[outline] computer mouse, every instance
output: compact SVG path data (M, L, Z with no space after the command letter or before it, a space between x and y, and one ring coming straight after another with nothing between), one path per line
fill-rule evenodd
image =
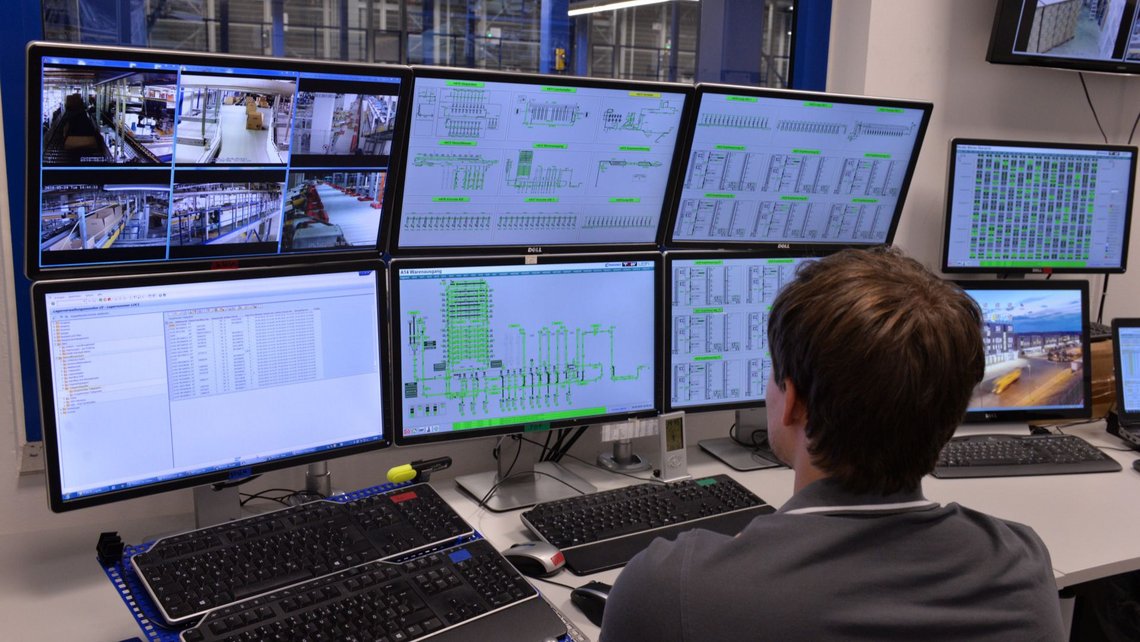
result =
M1136 471L1140 472L1140 459L1137 459L1132 462L1132 466Z
M591 581L571 591L571 601L594 625L601 627L605 605L612 585L597 581Z
M528 542L513 545L501 553L522 574L529 577L543 577L551 575L559 571L565 565L565 559L561 551L551 544L544 542Z

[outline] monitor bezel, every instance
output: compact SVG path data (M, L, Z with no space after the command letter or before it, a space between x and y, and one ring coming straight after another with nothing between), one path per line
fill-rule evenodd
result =
M967 409L963 423L1017 422L1031 420L1044 420L1078 418L1090 418L1092 414L1092 362L1089 325L1090 317L1090 290L1088 280L1079 279L1036 280L958 280L952 281L964 290L1016 290L1075 291L1080 293L1082 305L1082 326L1081 330L1082 352L1082 388L1083 404L1081 408L1058 409L1036 409L1016 408L982 411Z
M391 399L392 435L396 446L407 446L438 442L470 439L551 429L584 426L631 418L656 416L660 412L662 401L662 379L660 374L664 358L661 352L663 309L662 299L663 255L657 252L628 252L622 253L546 255L538 256L517 255L503 256L413 258L394 259L389 268L390 315L392 331L391 346L401 345L404 339L400 305L399 270L404 269L491 266L524 266L619 261L652 261L654 265L654 278L653 291L654 307L653 332L657 333L652 342L654 349L653 399L654 407L641 411L564 419L538 424L518 423L499 427L409 436L404 436L403 399L401 392L402 352L398 349L391 351L392 374L388 386L392 391Z
M246 270L221 270L42 281L31 285L36 366L49 504L52 511L57 513L218 482L237 482L270 471L386 448L392 444L392 413L389 384L386 369L391 366L387 301L387 269L379 258L368 261L332 262L318 265L253 268ZM130 287L225 281L292 276L351 271L373 271L376 282L381 404L380 438L366 443L241 466L67 500L62 500L55 405L51 375L51 353L46 336L48 330L45 298L48 294L93 288Z
M674 262L680 260L695 260L716 259L721 260L818 259L840 250L833 248L809 251L798 250L742 250L738 249L724 250L671 250L664 253L665 262L664 273L665 288L662 304L668 313L666 331L662 332L663 377L662 375L663 412L683 411L692 414L704 412L753 408L762 408L766 406L766 398L718 403L706 403L678 406L672 404L672 366L673 334L671 330L672 309L673 273Z
M532 85L559 85L588 88L677 93L683 95L683 106L671 163L668 173L669 180L662 198L661 209L653 239L645 242L627 242L610 244L590 243L532 245L421 246L407 247L400 245L400 231L406 180L402 174L393 199L395 213L391 218L389 253L394 257L473 255L501 256L520 253L532 255L559 253L603 253L649 251L660 247L674 194L677 172L683 159L681 147L688 128L694 102L694 87L687 84L573 76L561 76L416 65L411 67L413 72L408 109L404 110L406 132L410 133L415 84L418 79L423 78L486 82L517 83ZM406 135L400 167L407 167L411 146L410 136Z
M952 138L949 144L947 167L947 182L941 248L941 271L947 274L996 274L1000 275L1019 274L1120 274L1126 272L1128 257L1129 237L1132 219L1132 209L1135 201L1137 165L1140 152L1136 146L1122 145L1031 141L967 138ZM971 145L1020 147L1046 149L1063 149L1131 152L1131 178L1129 185L1122 242L1121 264L1119 268L1094 267L1090 268L1056 267L994 267L950 266L950 233L952 225L953 196L954 182L959 147Z
M1114 318L1111 324L1112 332L1112 345L1114 365L1114 385L1115 399L1114 410L1122 423L1135 424L1140 422L1140 409L1129 412L1124 405L1124 379L1120 374L1122 370L1122 352L1120 348L1120 334L1122 329L1128 328L1140 329L1140 317L1131 317L1129 318Z
M995 12L985 59L990 63L1020 66L1053 68L1074 71L1091 71L1124 74L1140 74L1140 62L1110 61L1098 59L1063 57L1044 55L1039 56L1015 51L1014 41L1024 0L998 0L995 7Z
M865 96L783 89L750 87L713 83L698 83L695 88L685 139L680 144L683 154L681 163L677 168L669 217L662 239L662 246L668 249L768 249L793 250L803 252L829 252L847 247L868 248L892 244L895 236L925 138L933 107L931 102L908 99ZM920 110L922 114L913 149L900 190L885 241L872 243L828 243L797 241L678 240L674 238L682 198L684 178L687 173L696 131L695 121L698 116L702 99L706 94L719 95L736 95L760 98L826 102Z
M113 46L84 45L33 41L26 46L26 100L30 109L26 124L24 225L24 272L31 281L46 278L81 278L85 276L127 274L159 270L192 271L272 266L302 263L340 262L381 258L388 246L388 230L395 213L394 191L401 175L405 138L401 133L407 117L412 74L409 67L401 65L366 64L337 61L318 61ZM44 59L53 57L96 58L133 62L218 66L398 78L396 129L388 164L376 244L371 246L265 254L152 260L137 260L61 265L40 265L39 238L40 221L39 200L34 196L40 192L42 145L38 114L42 103L41 69Z

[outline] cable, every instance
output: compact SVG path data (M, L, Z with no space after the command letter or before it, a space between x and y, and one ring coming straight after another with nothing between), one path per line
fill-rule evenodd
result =
M1098 307L1097 322L1102 324L1104 307L1107 291L1109 278L1109 274L1105 273L1104 277L1100 299Z
M1137 125L1140 124L1140 112L1138 112L1137 116L1131 129L1127 144L1131 144L1135 133L1137 128Z
M512 476L511 473L518 460L519 455L521 451L522 446L521 441L516 451L515 456L503 477L490 488L484 496L478 503L478 508L484 508L487 502L493 495L500 485ZM496 446L494 451L499 451L503 438L500 438L499 442ZM515 439L522 439L518 436L511 436ZM498 459L498 453L495 458Z
M552 461L557 462L561 461L562 458L568 454L568 452L577 441L587 430L587 426L580 426L566 444L560 448L559 453L558 451Z
M252 494L241 493L240 497L244 498L238 504L243 506L256 499L264 499L277 502L288 506L286 499L295 496L304 492L285 488L271 488ZM269 497L265 495L272 492L282 492L287 493L280 497Z
M1108 144L1108 139L1101 124L1090 96L1087 85L1082 72L1077 72L1088 103L1092 112L1095 121L1105 143Z
M652 478L646 478L610 469L588 461L567 452L562 455L589 466L614 474L631 478L639 481L663 484L667 483L658 479ZM525 442L540 446L541 444L527 438L519 436L518 438Z
M540 577L529 577L529 579L537 580L543 582L564 588L574 591L577 587L572 586Z

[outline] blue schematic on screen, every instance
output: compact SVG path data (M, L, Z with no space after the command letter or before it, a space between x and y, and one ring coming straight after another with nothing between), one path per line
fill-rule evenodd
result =
M639 412L655 408L655 262L636 260L535 265L487 265L428 268L396 268L398 283L398 337L400 356L400 388L403 437L410 437Z
M924 114L922 109L847 102L836 96L827 101L701 92L693 129L692 140L672 240L873 245L887 242L912 161L923 133Z
M561 78L542 84L416 77L413 95L398 242L401 247L494 245L509 246L591 244L654 243L664 204L686 95L655 90L574 85Z

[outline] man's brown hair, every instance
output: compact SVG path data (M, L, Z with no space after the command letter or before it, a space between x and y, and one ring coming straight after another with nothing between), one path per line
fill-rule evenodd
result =
M806 433L813 463L852 492L887 494L917 488L922 477L932 471L939 452L963 418L973 389L983 376L985 364L981 330L983 317L976 303L956 285L941 279L895 249L848 250L802 265L795 280L782 289L770 312L768 334L774 379L782 390L790 378L808 410Z

